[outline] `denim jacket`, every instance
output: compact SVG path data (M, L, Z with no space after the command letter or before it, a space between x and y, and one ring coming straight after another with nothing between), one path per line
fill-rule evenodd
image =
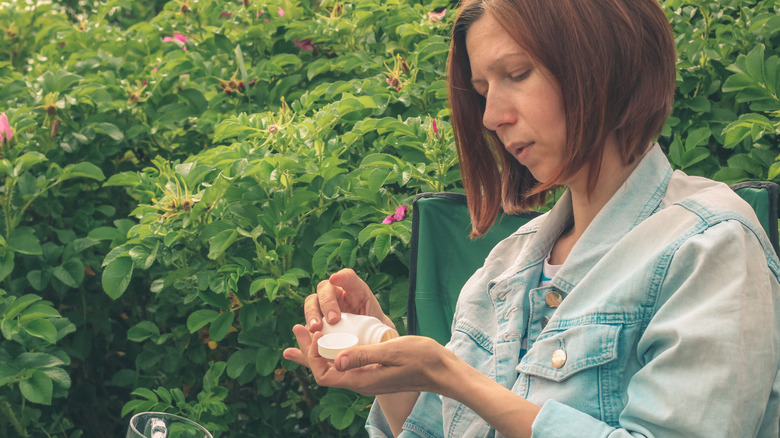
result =
M461 291L452 326L452 337L446 346L474 368L542 408L533 424L533 437L756 437L777 438L780 418L780 263L750 206L723 184L673 171L658 145L654 146L581 236L549 287L538 287L543 262L557 238L573 220L568 191L550 212L533 220L499 243ZM492 437L500 435L468 407L454 400L423 392L403 427L402 437ZM376 402L366 425L371 436L392 436ZM525 337L528 350L524 355L520 350ZM556 293L562 300L547 299L549 293Z

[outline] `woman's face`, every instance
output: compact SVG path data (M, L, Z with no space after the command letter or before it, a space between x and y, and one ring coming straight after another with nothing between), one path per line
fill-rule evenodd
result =
M466 46L470 61L473 87L487 100L482 124L488 129L495 131L507 151L539 181L544 182L556 176L561 169L566 148L566 122L561 91L559 86L546 69L529 56L490 14L486 14L471 25L466 36Z

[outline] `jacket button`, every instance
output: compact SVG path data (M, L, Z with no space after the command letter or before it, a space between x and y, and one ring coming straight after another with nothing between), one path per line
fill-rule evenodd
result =
M562 301L562 297L561 296L558 292L552 291L548 292L545 296L545 301L547 305L551 308L556 308L560 305Z
M562 349L558 349L553 352L551 360L552 365L557 369L562 368L566 362L567 358L566 352Z
M550 318L546 316L545 316L541 318L540 324L542 329L544 329L549 322L550 320Z

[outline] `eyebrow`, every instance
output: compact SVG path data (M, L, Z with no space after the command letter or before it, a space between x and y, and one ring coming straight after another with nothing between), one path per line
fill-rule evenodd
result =
M531 59L525 51L513 51L505 54L502 54L494 59L488 64L487 69L489 71L494 71L498 69L509 59L518 57L522 58ZM477 83L485 82L486 79L476 78L472 77L470 81L472 84Z

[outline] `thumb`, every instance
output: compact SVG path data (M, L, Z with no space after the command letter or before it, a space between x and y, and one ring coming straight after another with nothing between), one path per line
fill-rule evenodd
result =
M377 344L354 347L340 353L334 361L335 368L339 371L346 371L352 369L359 368L373 364L377 364L390 365L389 360L390 356L386 350L386 345Z

